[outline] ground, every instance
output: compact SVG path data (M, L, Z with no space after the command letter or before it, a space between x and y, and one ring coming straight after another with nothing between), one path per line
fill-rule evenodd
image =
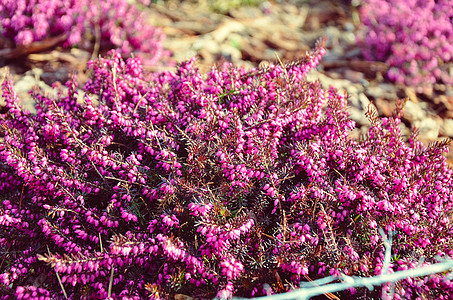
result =
M356 40L360 24L358 7L346 0L289 0L283 1L235 0L221 1L195 0L183 1L169 0L165 1L154 1L147 7L142 7L150 16L150 21L153 25L162 27L167 37L163 46L172 53L171 60L178 62L196 56L201 71L207 71L211 65L226 61L249 68L271 62L288 61L301 56L323 36L327 37L327 53L317 70L310 73L310 79L319 79L326 88L332 86L348 92L351 118L357 122L357 128L352 134L357 135L366 130L368 122L364 115L370 101L375 105L382 116L390 116L397 98L408 98L402 124L402 131L406 136L415 127L420 130L420 139L425 143L447 137L453 138L453 90L450 86L438 84L423 90L391 83L385 77L386 63L365 61ZM50 86L56 81L65 82L71 73L77 73L81 84L87 79L86 62L97 54L90 50L64 49L55 44L55 40L48 40L24 51L18 51L5 40L0 40L4 53L14 53L7 59L0 59L0 73L6 73L6 67L12 75L16 89L27 108L33 109L33 103L27 92L34 86L50 91ZM152 71L173 67L168 65L151 67ZM453 164L453 150L446 157ZM253 5L243 5L247 2Z

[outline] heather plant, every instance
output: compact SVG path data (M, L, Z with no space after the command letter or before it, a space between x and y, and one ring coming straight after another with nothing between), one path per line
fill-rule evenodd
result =
M194 59L181 63L175 72L144 73L139 58L123 60L117 52L90 62L92 78L79 90L74 79L66 83L67 91L56 87L53 95L35 90L36 114L22 110L10 79L3 82L3 92L7 113L0 115L0 246L1 250L0 285L2 299L41 297L45 299L122 299L173 298L180 294L203 299L258 296L282 293L301 286L307 281L342 275L366 277L416 268L422 258L425 265L435 263L437 259L453 255L453 198L452 173L443 156L447 141L424 146L413 133L408 143L403 142L398 126L404 102L400 101L394 117L378 119L373 108L366 112L372 124L368 135L357 141L347 135L356 126L347 113L347 97L332 89L324 91L319 82L307 82L306 73L317 65L325 51L321 42L313 51L293 63L271 65L267 68L247 70L227 64L212 68L206 75L199 72ZM411 278L397 282L395 299L420 297L447 299L453 292L453 282L445 272L423 278ZM342 296L376 296L390 288L389 283L365 295L364 288L344 291ZM381 228L386 236L392 236L392 259L388 261Z
M452 84L453 80L451 69L453 46L453 6L451 0L422 0L366 0L361 7L360 12L361 20L363 24L359 38L359 43L366 59L372 60L385 61L390 67L387 75L389 79L395 82L416 86L422 84L433 84L437 81Z
M1 24L0 31L3 36L13 39L17 46L27 46L34 42L42 41L49 37L63 36L63 47L79 47L89 49L96 47L103 49L115 48L122 54L127 56L134 52L146 54L147 63L155 64L164 53L162 45L164 34L160 29L150 26L146 15L133 4L129 4L127 0L99 0L95 1L79 0L20 0L16 1L6 0L0 0L0 9Z

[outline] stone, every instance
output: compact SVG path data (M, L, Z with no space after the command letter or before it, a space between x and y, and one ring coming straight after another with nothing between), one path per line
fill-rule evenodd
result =
M216 29L210 33L213 39L219 43L220 43L227 39L227 38L231 33L244 31L245 27L242 23L235 21L230 20L232 21L227 21L223 23Z
M434 141L438 138L441 126L441 122L439 118L439 120L435 120L434 118L427 118L420 120L413 123L413 125L419 129L419 137L422 142L426 143Z
M362 127L363 126L370 126L370 124L369 120L365 117L364 112L364 111L354 107L350 107L349 106L348 111L350 115L349 117Z
M428 108L428 106L426 102L422 102L416 103L412 101L407 101L407 102L404 108L404 112L403 117L411 123L412 123L423 120L427 118L427 116L426 112Z
M31 71L26 75L24 76L14 84L14 88L19 97L21 101L21 105L26 109L30 110L32 112L36 112L34 105L35 104L33 99L29 93L33 88L37 87L41 89L45 92L51 93L53 92L52 88L39 79L39 77L30 75L33 72ZM41 72L37 72L42 74L42 69ZM36 72L37 70L33 70Z
M441 126L439 131L439 135L441 136L453 138L453 119L444 119Z
M394 105L394 101L389 101L385 100L382 98L378 98L373 101L373 103L381 116L385 116L387 117L391 116L393 112L395 107Z
M369 86L366 91L367 96L373 99L383 98L383 99L387 100L394 101L398 98L397 95L397 90L395 86L391 84L382 83L373 86Z
M360 83L364 81L365 79L364 73L356 71L348 69L347 68L344 72L344 78L354 83ZM364 96L366 97L365 94Z
M204 50L209 52L213 54L217 53L220 51L220 47L218 43L214 40L208 37L204 36L194 41L191 47L196 51Z

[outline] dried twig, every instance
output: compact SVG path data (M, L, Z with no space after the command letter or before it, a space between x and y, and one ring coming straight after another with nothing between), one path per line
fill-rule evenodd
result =
M109 282L108 291L108 298L110 298L112 293L113 282L114 272L114 267L112 267L111 270L110 278Z
M55 270L56 275L59 283L64 295L65 299L68 299L68 297L62 282L60 277L57 271ZM51 254L48 245L47 248L49 256L51 256Z

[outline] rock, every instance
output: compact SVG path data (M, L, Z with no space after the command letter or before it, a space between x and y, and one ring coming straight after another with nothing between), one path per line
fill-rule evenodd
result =
M24 108L29 110L32 112L36 111L34 106L35 102L29 93L33 88L37 87L48 93L53 93L52 88L39 79L39 76L32 76L33 72L29 70L29 72L14 84L14 88L19 97L21 104ZM42 70L36 72L38 73L42 73Z
M299 10L297 6L292 4L289 4L282 6L282 8L281 8L283 12L293 15L297 15L299 12Z
M394 101L398 98L397 95L397 88L392 84L380 83L380 84L373 86L368 87L366 91L367 96L372 99L376 99L381 98L387 100Z
M445 115L447 118L452 116L453 114L453 96L440 95L438 96L433 98L433 109L439 114Z
M330 26L325 30L325 34L327 38L326 47L333 48L338 49L336 50L341 50L341 46L340 48L339 45L341 34L340 30L338 28L331 26Z
M345 52L344 57L345 59L349 59L353 58L360 57L362 50L358 48L354 48Z
M222 57L224 57L227 61L232 62L235 64L240 64L242 56L241 51L235 47L230 45L223 45L220 53Z
M196 40L195 40L191 46L193 50L198 51L202 50L202 49L209 52L213 54L217 53L220 51L220 47L218 43L214 40L208 37L204 36Z
M264 41L265 44L272 48L277 49L283 49L289 51L294 51L298 49L299 48L298 44L291 41L289 41L283 38L282 37L279 33L275 33L277 34L269 34L265 40Z
M166 49L184 49L184 51L172 51L174 56L174 60L178 62L184 61L189 59L192 57L197 55L196 51L192 48L193 43L198 39L198 38L194 36L192 37L187 37L179 39L175 39L169 40L171 39L164 40L163 44Z
M364 73L355 71L348 69L347 68L344 72L344 78L354 83L362 83L365 79Z
M394 101L389 101L385 100L382 98L378 98L374 100L373 103L376 107L379 113L379 115L388 117L391 116L395 108L394 105Z
M400 129L401 135L404 139L405 140L407 141L410 136L411 132L411 131L404 123L400 123L398 126Z
M293 28L302 28L304 25L306 21L309 12L309 8L305 5L298 8L297 7L288 5L283 7L283 12L280 12L278 15L279 20L284 24L285 24Z
M216 26L212 24L200 23L189 21L180 21L172 24L172 27L179 29L182 33L192 35L200 35L208 33L212 31L216 28Z
M332 51L328 51L324 56L322 60L323 63L330 62L335 62L339 60L341 60L342 54L340 52Z
M356 43L356 37L354 33L350 32L345 32L347 33L342 33L341 38L345 43L351 45Z
M229 15L236 19L248 19L257 18L263 16L263 12L259 7L251 6L243 6L234 9L230 9L229 11ZM221 2L223 1L218 1ZM227 2L229 1L224 1Z
M344 29L348 32L354 32L355 28L354 24L350 22L346 22L343 27L344 27Z
M419 129L419 136L420 140L426 144L435 140L438 138L440 129L441 127L441 119L436 120L432 118L426 118L421 120L420 120L413 123L414 126Z
M362 127L357 127L352 130L349 134L349 138L350 137L355 140L359 140L365 136L366 136L369 130L369 127L367 126L360 126Z
M258 63L264 60L273 61L275 57L274 53L268 49L268 47L260 40L244 40L241 46L242 60L248 60L253 62Z
M347 92L348 96L348 103L353 107L361 111L363 116L370 100L363 93L364 89L362 85L357 83L352 83L351 81L343 79L335 79L318 72L313 72L307 75L307 80L314 80L319 79L324 89L328 89L332 87L336 88L340 93Z
M204 62L206 64L210 65L214 64L215 61L214 56L213 54L205 49L202 49L198 51L198 54Z
M405 95L413 102L418 104L419 100L416 93L414 88L410 87L405 87L404 90Z
M368 107L371 102L370 101L364 93L359 93L358 98L359 98L360 108L363 110L361 111L366 111Z
M231 33L236 32L240 32L245 30L245 26L241 23L236 21L230 20L223 22L217 29L216 29L210 33L211 37L216 41L220 43L227 39L227 38Z
M344 79L333 79L328 76L327 76L322 73L313 71L309 75L308 73L307 79L310 80L314 80L318 79L321 81L323 88L327 89L331 86L339 90L344 90L348 92L348 94L356 94L359 92L363 91L363 87L360 86L362 85L352 83L351 81Z
M370 126L370 122L365 116L364 111L354 107L349 107L348 110L351 119L355 121L360 127L365 126Z
M439 135L441 136L453 138L453 119L444 119L441 126L439 131Z
M407 101L407 102L404 108L404 118L410 122L411 123L415 123L415 122L423 120L427 118L427 116L426 112L428 108L428 104L426 102L422 102L416 103L412 101Z

